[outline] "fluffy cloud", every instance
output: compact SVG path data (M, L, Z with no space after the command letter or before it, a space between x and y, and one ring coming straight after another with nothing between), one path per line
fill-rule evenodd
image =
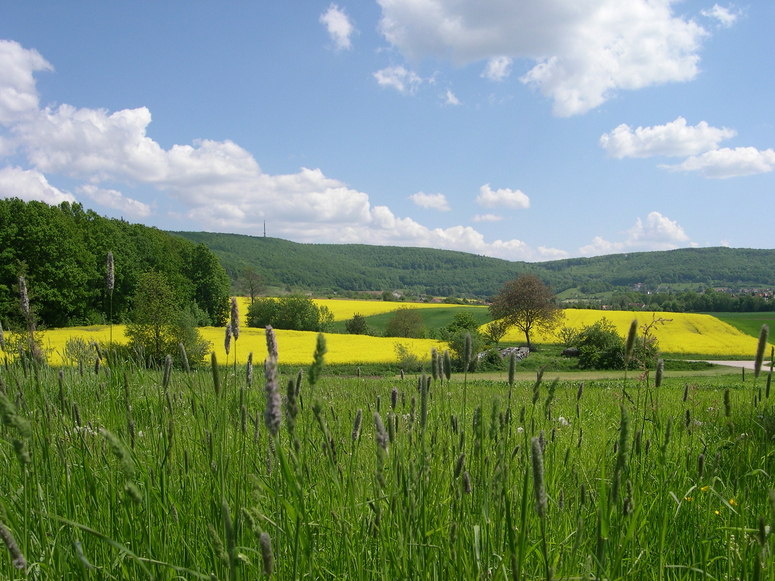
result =
M699 154L717 149L720 141L734 137L737 131L726 128L715 128L702 121L694 126L688 126L684 117L678 117L675 121L662 125L650 127L638 127L633 131L631 127L622 123L610 133L606 133L601 136L599 143L609 156L614 158L664 156L686 156Z
M715 3L711 9L706 9L701 11L701 15L717 20L720 27L728 28L732 26L737 20L740 14L740 11L733 11L732 7L728 8L722 7Z
M447 89L445 96L445 104L450 105L456 106L461 105L460 101L450 89Z
M45 60L37 51L25 49L16 41L0 40L0 124L8 125L27 115L36 113L38 108L38 95L35 84L33 73L38 71L53 70L52 65Z
M493 191L488 183L480 187L480 192L475 201L483 207L494 208L524 209L529 208L530 204L529 197L519 190L501 189Z
M102 189L92 185L85 185L76 190L80 193L104 207L111 208L131 217L140 218L149 216L152 212L150 206L137 200L126 197L120 192L112 189Z
M446 198L443 194L439 193L435 194L427 194L423 192L419 192L408 197L415 205L429 209L434 209L442 211L449 211L450 207Z
M471 219L475 222L495 222L503 220L503 217L493 214L478 214Z
M510 75L510 69L512 62L511 58L504 56L497 56L489 59L486 67L481 76L493 81L502 81Z
M392 66L375 72L374 76L380 86L387 87L391 87L403 94L414 94L423 80L415 73L406 69L402 66Z
M771 172L775 166L775 153L774 149L760 150L753 147L739 147L734 149L726 148L710 151L698 156L690 157L680 164L674 165L660 165L661 168L673 171L688 172L695 171L706 178L727 178Z
M350 38L355 29L350 19L345 12L336 5L332 3L326 12L320 16L320 22L325 25L336 50L351 49L352 45Z
M3 128L0 158L16 153L24 155L32 169L10 167L0 170L0 195L43 200L49 203L75 202L77 198L50 185L44 173L65 175L82 182L78 195L136 218L150 215L152 208L144 202L124 196L119 190L103 187L103 183L150 186L180 204L182 215L207 230L259 234L265 221L271 235L304 242L352 242L445 248L517 260L536 260L566 255L563 250L540 247L536 249L517 239L486 242L483 235L471 227L429 228L409 218L396 217L387 206L372 206L368 195L324 174L320 169L302 168L293 174L271 175L263 172L251 154L231 141L196 140L192 145L174 145L166 150L146 134L152 113L144 107L113 112L65 105L40 109L32 73L52 68L37 52L24 49L15 43L5 44L0 52L0 94L26 95L15 100L6 98L2 106ZM527 197L519 191L501 190L494 192L484 185L479 197L505 207L527 207ZM447 204L444 196L418 193L412 199L441 210ZM414 73L404 72L410 87L417 84Z
M37 200L53 205L57 205L65 201L72 203L76 201L75 197L68 192L63 192L49 184L45 176L36 170L24 170L18 167L6 167L0 170L0 196L7 198L15 197L26 201Z
M682 246L693 245L682 227L659 212L653 211L647 217L645 222L638 217L634 226L625 232L627 236L624 241L616 242L605 241L602 237L595 237L591 244L579 248L578 252L583 255L598 255L630 251L670 250Z
M581 114L603 103L620 89L632 90L667 82L689 81L697 75L700 43L707 32L694 21L675 16L671 7L676 0L590 0L580 4L577 0L527 0L520 2L465 0L379 0L382 10L380 29L385 38L409 59L418 60L427 57L445 59L460 65L488 59L497 77L497 59L527 59L536 64L520 80L554 100L554 113L559 116Z

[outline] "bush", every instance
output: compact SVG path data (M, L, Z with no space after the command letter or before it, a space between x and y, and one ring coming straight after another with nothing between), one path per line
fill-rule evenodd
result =
M324 332L328 330L333 322L333 315L327 307L316 305L313 300L308 297L300 295L293 295L284 297L259 299L249 306L247 316L247 326L252 327L264 327L269 325L277 329Z
M454 371L464 371L464 367L463 362L465 346L465 335L470 332L472 343L471 356L468 371L476 371L478 364L477 354L481 352L484 348L484 339L479 333L462 330L452 335L449 340L449 347Z
M394 350L396 354L398 366L406 372L418 372L422 370L424 362L418 355L411 351L409 347L405 344L396 342L394 346Z
M392 318L388 322L385 331L385 337L421 338L425 338L426 331L423 319L417 309L404 307L397 310Z
M625 341L617 332L614 324L604 317L592 325L583 327L578 335L574 346L580 349L578 364L580 369L624 369L624 357Z
M479 371L502 371L508 369L508 363L501 355L498 349L492 348L485 352L482 357L478 360L477 369Z

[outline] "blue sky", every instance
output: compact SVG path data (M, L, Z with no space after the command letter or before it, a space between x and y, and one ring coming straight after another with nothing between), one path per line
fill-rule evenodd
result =
M527 261L694 246L773 247L772 211L775 159L775 3L765 0L743 4L658 0L388 0L333 3L307 0L292 2L0 2L0 197L79 202L99 213L173 230L202 230L260 235L266 220L268 235L303 242L428 246Z

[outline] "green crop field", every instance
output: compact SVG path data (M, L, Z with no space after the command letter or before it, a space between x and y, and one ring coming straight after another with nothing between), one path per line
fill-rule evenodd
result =
M767 324L770 328L775 330L775 312L751 312L747 313L713 313L712 315L721 320L752 336L758 337L761 329L762 325Z
M404 378L377 379L319 376L320 364L299 375L251 374L245 366L216 366L192 372L143 369L108 352L99 362L58 370L24 359L0 366L0 457L0 535L9 551L0 557L0 579L24 579L280 579L775 579L773 528L775 524L775 460L773 398L766 374L743 383L738 376L665 377L660 384L637 373L579 376L575 378L508 381L506 377Z

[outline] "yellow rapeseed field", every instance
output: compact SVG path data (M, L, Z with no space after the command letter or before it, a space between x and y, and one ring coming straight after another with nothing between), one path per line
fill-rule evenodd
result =
M658 339L660 350L666 353L674 353L703 354L715 356L747 356L754 357L758 343L758 339L745 334L728 324L710 315L689 313L611 311L566 309L563 326L579 328L590 325L604 317L615 325L620 335L627 336L632 319L637 319L639 327L652 321L652 317L671 320L662 324L658 324L653 327L653 335ZM554 335L537 334L530 339L537 343L556 343L558 339ZM524 334L512 328L503 340L507 341L524 342Z
M621 335L625 336L634 317L640 325L651 323L652 317L670 319L666 323L654 326L653 333L659 341L661 351L668 353L687 353L721 357L730 356L754 357L758 340L709 315L682 313L580 310L567 309L563 325L578 328L592 324L604 316L614 324ZM433 346L442 351L447 344L427 339L402 339L340 334L326 334L328 353L325 359L331 364L396 362L395 344L400 342L421 358L426 358ZM65 345L71 337L80 337L87 343L94 341L104 345L110 341L110 327L106 325L53 329L42 332L42 345L52 366L67 363L64 359ZM333 300L315 300L329 307L337 320L349 319L357 311L365 316L390 311L404 305L414 308L432 308L452 306L429 303L398 303L377 301ZM309 332L276 330L282 364L305 365L310 363L314 351L317 333ZM249 352L253 352L255 361L262 361L266 355L264 330L246 327L244 321L249 299L240 299L243 323L239 340L232 343L230 362L236 353L238 362L245 363ZM202 336L210 342L220 361L225 363L224 328L206 327L200 329ZM524 342L524 334L512 328L503 340L509 342ZM532 339L537 344L558 342L555 336L536 333ZM113 338L116 343L126 343L123 325L114 325Z
M344 321L352 318L355 313L368 316L391 312L403 307L410 308L447 308L461 306L441 303L423 303L356 300L348 299L312 299L317 305L326 306L334 316L334 321ZM238 297L238 303L242 316L246 317L250 301L249 297Z
M331 364L385 363L396 361L395 344L400 343L421 359L428 358L432 347L443 350L447 345L436 340L387 338L340 334L326 334L327 350L326 361ZM68 362L64 360L65 345L70 338L79 337L88 343L95 341L103 345L109 343L110 327L105 325L52 329L42 332L42 344L51 365L61 365ZM311 332L276 330L280 364L306 365L311 363L316 344L317 333ZM249 352L253 352L254 362L263 361L267 354L264 329L250 328L242 326L239 340L231 342L229 362L233 361L236 353L238 363L245 363ZM227 359L224 346L225 331L223 327L204 327L199 329L204 339L210 342L219 362L226 363ZM114 325L113 332L114 342L122 344L126 342L123 325Z

